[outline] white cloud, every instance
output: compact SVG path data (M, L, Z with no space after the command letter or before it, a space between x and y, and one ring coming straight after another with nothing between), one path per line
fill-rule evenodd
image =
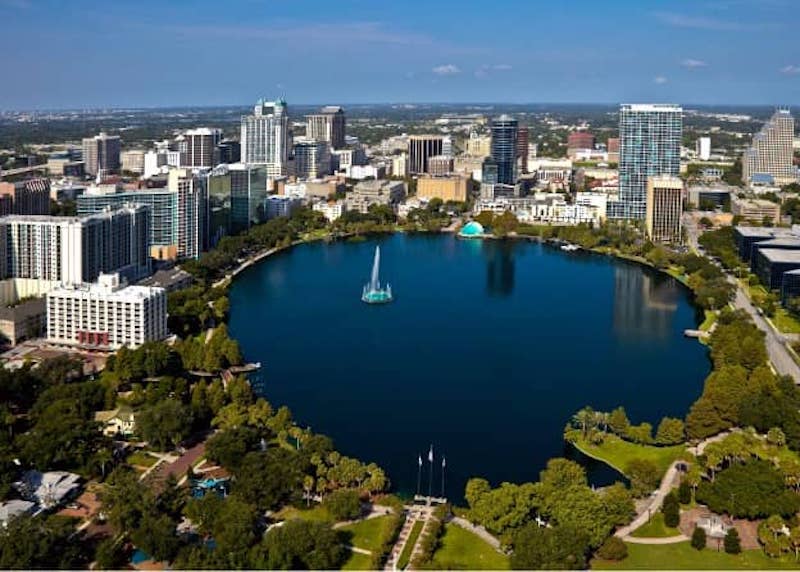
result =
M779 70L781 74L790 75L796 75L800 74L800 65L787 65Z
M656 76L653 80L654 83L660 85L666 84L669 80L664 76Z
M433 68L432 71L434 74L442 76L456 75L462 72L456 65L452 64L443 64Z
M744 27L736 22L713 18L668 12L659 12L654 14L658 19L667 24L676 27L709 30L739 30Z
M708 67L708 63L702 60L694 59L689 58L682 61L681 65L689 69L695 69Z

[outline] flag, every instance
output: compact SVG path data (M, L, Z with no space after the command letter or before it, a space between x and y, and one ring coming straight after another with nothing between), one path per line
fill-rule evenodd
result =
M422 461L421 455L419 455L418 458L418 464L421 468L423 462Z
M442 459L442 468L445 468L446 466L446 460L444 456Z
M428 456L428 461L432 464L434 459L433 446L431 445Z

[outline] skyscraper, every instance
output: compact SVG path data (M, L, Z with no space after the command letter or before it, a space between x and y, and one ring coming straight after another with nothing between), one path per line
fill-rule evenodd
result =
M346 123L344 111L340 106L326 106L321 109L319 113L307 116L307 127L306 136L311 139L328 142L333 149L340 149L345 147L345 139Z
M120 167L120 156L121 144L119 136L110 136L103 132L96 136L82 139L83 154L83 158L85 165L85 172L89 175L93 176L118 171Z
M647 181L650 177L660 175L679 175L680 167L680 149L682 134L682 107L671 104L622 104L620 111L620 127L619 200L608 202L608 217L618 219L644 219L646 214Z
M269 101L259 100L255 106L253 115L241 116L241 153L242 161L248 164L264 165L267 169L267 174L271 179L287 175L287 170L290 144L288 111L285 100L281 99L275 101Z
M520 126L518 130L518 136L517 141L516 154L521 172L526 173L528 169L529 140L529 131L527 126Z
M670 243L677 244L681 242L681 220L683 201L683 182L679 177L669 176L655 176L649 178L647 185L646 210L646 229L648 238L654 242Z
M428 162L430 157L442 155L444 152L443 148L444 144L444 137L439 135L411 135L408 140L409 172L413 174L427 173L429 167Z
M498 170L498 184L514 185L516 181L516 163L518 139L518 124L517 120L508 115L504 114L492 121L491 128L492 137L491 148L491 157L496 162Z
M770 178L775 185L786 185L797 181L797 173L793 163L793 153L794 119L788 109L778 109L771 118L753 138L752 142L745 152L742 158L742 179L745 184L752 184L755 175Z
M182 167L195 168L209 168L214 167L215 151L222 138L222 130L214 128L199 128L190 130L185 133L186 148L185 162L182 162Z
M323 140L307 139L297 139L294 144L294 157L295 173L297 177L315 179L330 174L331 168L331 157L329 143Z

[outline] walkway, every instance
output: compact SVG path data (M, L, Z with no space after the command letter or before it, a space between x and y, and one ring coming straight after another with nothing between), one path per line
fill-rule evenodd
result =
M670 466L663 478L659 487L651 497L650 501L631 523L617 530L614 535L626 541L629 541L631 533L646 523L652 515L657 513L660 509L663 502L664 498L679 481L679 474L677 466L684 461L675 461Z
M501 546L500 541L490 533L482 526L476 526L463 518L454 516L450 521L454 524L478 536L490 545L497 551L503 553Z

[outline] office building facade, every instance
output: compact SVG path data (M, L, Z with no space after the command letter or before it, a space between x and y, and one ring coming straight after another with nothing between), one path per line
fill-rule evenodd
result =
M497 184L514 185L517 177L516 163L518 139L518 123L516 119L504 114L492 120L491 127L492 140L491 145L491 156L497 166Z
M249 164L262 165L266 167L268 176L272 179L287 175L290 145L289 121L287 103L282 99L274 101L259 100L254 108L254 114L241 117L241 150L242 162Z
M12 182L0 182L0 217L11 214L30 215L48 215L50 211L50 195L51 189L50 180L43 178L35 178L22 181Z
M327 142L332 149L341 149L345 147L346 120L343 108L336 106L326 106L321 109L319 113L307 116L307 127L306 136L310 139Z
M299 178L314 179L321 178L331 173L331 162L330 145L326 140L308 139L299 139L295 141L293 148L294 152L294 165L295 175Z
M620 109L619 201L609 202L608 218L621 219L644 219L646 214L646 205L647 183L650 177L662 175L678 176L680 171L680 150L682 134L682 107L671 104L623 104Z
M146 342L164 339L167 335L167 298L165 290L157 287L137 286L124 286L118 274L101 274L95 284L80 284L63 286L49 292L46 297L47 313L47 339L48 343L102 350L116 350L125 346L135 349Z
M786 185L797 181L797 171L793 164L793 151L794 121L793 117L788 109L778 109L771 118L753 138L752 142L745 152L742 158L742 179L745 184L752 184L757 179L766 177L774 184L780 186Z
M435 156L439 156L443 154L444 137L437 135L411 135L408 139L408 170L410 174L429 173L429 159Z
M111 136L102 132L96 136L82 139L84 170L89 175L94 176L118 172L121 165L120 161L121 141L119 136Z
M683 182L679 177L667 176L655 176L648 179L646 203L646 230L648 238L654 242L678 244L682 241L682 226L681 221L684 189Z
M200 128L186 131L184 135L185 147L185 151L182 157L181 166L191 168L211 168L215 166L215 153L219 144L222 139L222 130L214 128Z

